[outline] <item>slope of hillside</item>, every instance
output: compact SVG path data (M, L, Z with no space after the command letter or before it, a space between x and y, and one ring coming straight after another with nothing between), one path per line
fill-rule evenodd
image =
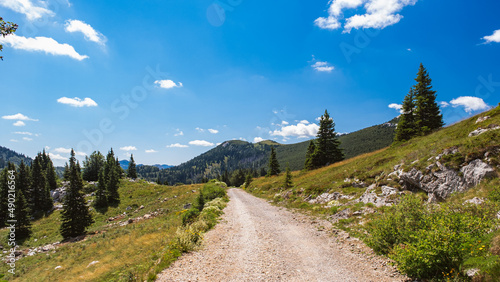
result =
M168 183L198 183L205 179L210 179L215 178L226 173L230 174L239 169L252 170L260 175L262 169L266 169L270 152L272 145L276 148L278 161L283 170L288 162L292 170L299 170L303 169L306 151L310 141L307 141L295 144L281 144L271 140L267 140L253 144L253 143L237 140L227 141L203 154L183 164L160 171L160 170L150 166L139 167L137 168L139 176L152 181L156 181L159 175L162 182L168 181ZM351 133L340 136L339 139L346 158L350 158L360 154L380 149L390 145L393 139L397 119L394 119L389 122L381 125L377 125Z
M255 179L247 190L254 194L284 205L305 210L325 217L337 226L370 243L381 253L387 253L399 262L400 269L416 276L439 278L448 277L459 269L458 279L467 279L465 273L468 268L475 268L481 270L477 277L494 277L492 281L500 277L494 269L500 270L500 233L498 226L500 215L500 182L498 175L500 168L500 106L491 110L440 130L428 136L420 137L373 152L358 156L317 170L293 172L293 189L283 189L284 175ZM398 208L387 208L403 200L413 208L404 205L403 217L408 223L409 215L416 214L432 222L415 222L413 227L433 223L424 228L435 230L433 245L426 249L430 241L417 241L419 237L428 240L423 234L411 233L406 241L399 241L406 244L394 249L388 245L381 249L378 244L389 235L397 238L401 222L396 224L392 230L382 228L392 228L389 219L398 217ZM456 252L449 256L453 263L441 265L444 272L430 274L438 259L432 256L436 249L444 253L436 253L442 257L452 252ZM458 245L447 245L446 240L437 238L451 238L455 234L468 234L455 239ZM428 262L427 269L418 268L425 257ZM451 225L454 219L465 224ZM405 246L411 246L412 250L405 253ZM408 195L415 195L416 201ZM412 256L419 256L411 261Z
M22 154L20 154L14 151L4 147L0 146L0 169L2 169L6 166L9 161L15 164L15 165L19 165L22 161L27 164L32 162L32 159Z

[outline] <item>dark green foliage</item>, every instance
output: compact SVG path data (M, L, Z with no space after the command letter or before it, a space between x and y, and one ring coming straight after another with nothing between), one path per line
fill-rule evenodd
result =
M104 165L105 159L103 155L98 151L94 151L90 156L86 156L84 161L83 162L83 171L82 176L83 180L88 181L98 181L100 172Z
M43 158L37 156L32 163L32 167L31 171L32 175L31 189L29 194L31 197L28 201L32 215L36 217L43 215L52 210L53 203L47 183L43 169Z
M134 179L138 178L137 177L136 163L135 162L133 158L133 154L132 153L130 160L129 166L127 172L127 177Z
M16 225L16 239L21 240L29 237L31 233L30 211L26 199L25 194L28 190L29 186L29 171L22 161L19 167L19 170L15 180L15 192L16 196L15 205L15 219L17 220Z
M123 170L122 170L117 161L117 159L115 159L113 149L111 149L108 153L106 158L106 162L104 168L104 178L106 182L106 196L108 204L115 205L119 203L119 195L118 191L119 181L120 175ZM117 164L118 163L118 167Z
M194 206L200 211L202 211L204 207L205 203L205 198L203 194L203 189L200 189L200 193L196 199L195 204Z
M32 160L32 159L26 156L4 147L0 146L0 169L2 169L6 167L9 161L10 162L11 162L17 166L20 165L21 161L23 161L27 165L31 164Z
M227 193L225 188L218 185L212 182L208 182L210 183L205 184L202 189L202 192L204 199L205 202L208 202L216 198L221 198L226 197Z
M0 34L4 37L15 32L17 30L18 26L18 25L11 22L5 22L1 16L0 18ZM0 51L2 51L3 47L0 43ZM0 56L0 60L3 60L3 56Z
M240 169L239 169L235 171L232 176L230 182L232 186L239 187L244 184L245 180L245 174L244 170Z
M97 208L103 208L107 206L106 187L106 183L104 175L104 171L103 168L99 174L98 183L97 189L95 193L96 197L93 204Z
M447 274L460 272L468 259L487 255L487 234L496 224L494 218L497 210L482 206L455 204L444 204L440 206L424 206L422 201L413 195L406 195L400 203L392 208L370 224L370 235L367 240L368 245L372 247L376 252L386 254L398 263L398 268L411 277L426 279L441 277L445 278Z
M57 187L57 177L55 169L52 163L53 162L49 160L48 164L47 162L47 167L45 171L46 179L49 190L55 190Z
M287 163L285 175L284 186L285 189L291 188L293 184L292 181L292 177L289 164Z
M63 176L63 180L65 181L69 181L70 172L69 168L68 163L65 163L64 171Z
M335 124L332 118L330 118L329 114L326 109L324 115L321 116L320 123L320 127L317 135L317 139L315 143L315 150L311 157L312 166L316 168L331 164L343 160L344 157L342 152L339 147L340 143L336 136L335 129L334 130Z
M440 113L440 109L436 101L436 91L432 90L431 82L432 82L428 73L421 63L417 74L417 78L414 80L418 83L414 87L415 91L416 107L415 106L416 125L421 135L427 134L436 129L441 128L444 124Z
M182 218L182 224L184 225L188 225L192 223L196 220L200 213L200 212L201 211L196 208L192 208L183 213Z
M279 163L276 156L276 152L274 147L272 147L269 159L267 174L267 176L270 176L277 175L281 172L280 169Z
M245 188L248 188L252 181L253 181L253 177L252 173L248 173L245 179Z
M405 141L409 140L416 135L417 131L416 132L415 109L415 93L413 88L411 88L407 96L405 96L402 107L402 112L397 128L395 137L395 141Z
M74 152L72 149L71 153L69 169L70 169L70 174L69 179L70 183L65 197L61 214L61 219L62 223L60 227L60 232L64 239L66 239L84 234L86 228L90 226L93 222L89 209L86 205L84 197L81 191L83 188L83 182L81 177L81 173L78 169L79 165L76 161Z
M304 165L304 169L309 170L313 169L314 168L312 160L313 153L315 152L316 148L314 140L311 140L307 149L306 155L306 159Z

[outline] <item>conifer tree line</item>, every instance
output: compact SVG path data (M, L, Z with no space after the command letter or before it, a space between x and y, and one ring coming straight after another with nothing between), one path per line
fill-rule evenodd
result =
M321 117L316 140L311 140L306 153L306 160L303 167L307 170L314 169L329 165L344 159L344 156L340 148L340 142L337 138L337 134L335 131L335 124L333 120L330 116L326 109L325 112Z
M405 97L402 106L402 113L396 130L395 141L406 141L416 136L420 136L428 134L437 129L441 128L444 124L440 109L436 101L436 91L432 90L431 79L423 64L420 64L416 79L416 84L412 86L408 93Z

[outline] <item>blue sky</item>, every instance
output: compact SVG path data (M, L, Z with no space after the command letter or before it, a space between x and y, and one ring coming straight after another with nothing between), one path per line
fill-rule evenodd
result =
M175 165L188 160L227 140L240 139L252 142L269 139L284 143L294 143L313 138L317 129L317 118L327 109L335 121L337 132L350 132L388 121L399 114L398 107L412 85L420 63L428 69L447 125L500 103L500 22L498 18L500 2L491 0L468 1L388 0L256 1L235 0L197 1L152 1L0 0L0 16L19 25L17 33L0 39L4 48L0 65L1 102L0 107L0 145L32 156L46 147L57 166L68 160L70 148L75 148L80 159L95 150L105 153L112 147L122 160L132 153L138 163L151 164L158 163Z

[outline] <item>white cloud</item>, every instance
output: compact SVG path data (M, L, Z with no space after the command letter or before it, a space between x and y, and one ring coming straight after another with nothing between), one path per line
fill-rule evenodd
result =
M179 144L180 143L176 143L174 144L168 145L165 147L170 148L186 148L190 146Z
M34 134L30 132L14 132L14 134L24 135L33 136Z
M99 44L104 45L106 41L106 38L100 33L96 31L93 27L86 23L82 21L78 20L68 20L67 22L66 20L65 30L68 32L80 32L84 34L85 39Z
M57 149L56 147L53 151L57 153L61 153L70 154L72 149L71 148L67 148L59 147ZM78 156L86 156L86 153L77 151L75 151L75 155Z
M178 136L183 136L184 135L183 131L179 130L181 129L176 129L176 132L178 132L173 135L177 137Z
M281 125L282 124L283 125L287 125L290 123L286 121L282 121Z
M309 124L310 122L306 120L302 120L298 123L303 124Z
M10 9L14 11L25 15L28 20L32 21L41 18L46 15L49 16L53 16L54 12L43 7L34 5L31 0L0 0L0 5ZM39 3L45 3L40 1L39 1Z
M153 149L149 149L144 151L146 152L144 153L156 153L159 152Z
M206 146L204 147L214 146L214 143L209 142L204 140L196 140L188 142L190 145L199 146Z
M99 105L95 102L95 101L88 97L83 99L83 100L77 97L72 98L62 97L57 100L58 103L65 104L75 107L94 107Z
M463 106L466 112L470 113L474 111L482 110L486 110L490 108L484 101L483 99L476 97L467 96L463 96L452 100L450 103L453 107L456 107Z
M440 106L444 108L444 107L448 107L450 104L448 102L442 101L438 103L441 105Z
M12 120L16 120L33 121L38 121L38 119L33 119L26 116L20 113L13 115L2 116L2 119Z
M399 111L401 113L403 113L402 109L402 105L400 104L394 103L392 103L388 105L388 107Z
M31 141L34 139L27 137L23 137L22 139L26 141Z
M303 123L302 121L296 125L291 125L282 127L280 130L276 130L268 133L274 136L281 136L285 138L292 136L298 137L300 138L304 138L316 136L319 129L319 126L316 124L309 124Z
M258 143L264 141L264 139L260 137L256 137L253 139L253 143Z
M53 160L66 160L69 159L62 156L59 154L49 153L49 157Z
M10 142L20 142L18 140L14 139L10 139Z
M75 51L74 47L66 43L62 44L51 38L45 37L41 37L27 38L23 36L19 36L14 34L12 34L6 37L0 37L0 44L9 44L12 48L24 50L29 51L41 51L50 54L55 55L68 56L72 58L80 61L90 57L86 55L81 55Z
M198 130L197 131L201 133L205 131L204 129L198 127L194 129Z
M125 151L135 151L138 149L134 146L123 146L125 147L120 147L120 150Z
M156 80L154 83L158 85L159 85L160 88L169 89L177 87L182 87L183 85L180 81L177 85L174 81L170 80Z
M328 62L324 62L318 61L314 64L310 66L316 70L316 71L323 72L331 72L334 68L334 67L329 65Z
M329 2L328 17L321 17L315 20L315 24L322 29L328 29L332 30L340 28L342 25L340 20L344 18L343 11L347 9L355 9L363 5L365 10L365 14L357 14L350 17L346 18L344 26L344 32L348 33L353 29L371 28L382 29L388 26L398 23L403 17L402 15L398 14L404 7L415 4L418 0L332 0Z
M208 129L209 132L213 134L216 134L220 131L213 129Z
M485 43L489 43L493 42L500 43L500 28L499 30L495 30L492 35L488 36L485 36L481 39L485 40Z
M18 120L20 121L15 121L17 122L13 123L13 125L19 127L27 125L22 121Z

